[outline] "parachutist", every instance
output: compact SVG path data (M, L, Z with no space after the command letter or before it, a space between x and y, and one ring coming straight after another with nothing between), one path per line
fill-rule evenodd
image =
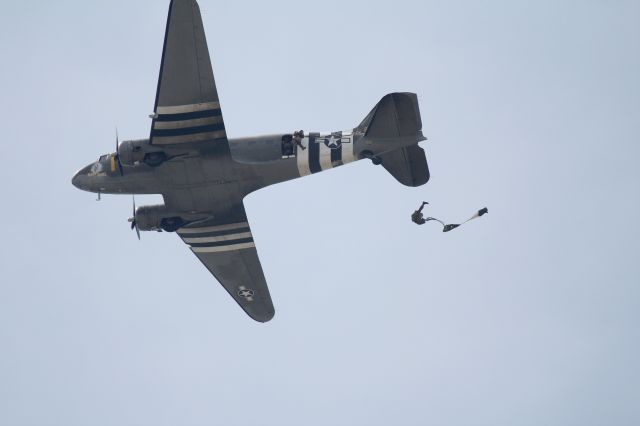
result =
M448 232L454 229L471 220L481 216L488 213L488 209L485 207L477 211L475 214L465 221L459 224L446 224L442 221L436 218L432 217L423 218L422 210L427 202L423 202L420 208L414 212L411 216L413 222L420 225L425 223L428 221L436 221L443 225L443 232Z
M421 206L420 206L418 210L414 211L414 212L411 216L411 220L415 223L419 225L423 225L426 221L430 219L431 218L424 219L423 216L422 211L425 205L430 203L423 201Z

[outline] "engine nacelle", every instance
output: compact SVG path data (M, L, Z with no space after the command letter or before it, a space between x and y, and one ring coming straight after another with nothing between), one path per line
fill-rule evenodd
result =
M169 210L163 205L152 205L148 206L141 206L136 209L135 220L140 231L157 231L174 232L181 227L194 222L207 220L211 216L200 214L191 214L179 213Z
M138 140L130 140L121 142L118 149L121 163L125 165L134 165L140 163L144 163L153 167L158 166L168 159L167 154L163 151L154 146L150 145L149 139L140 139Z
M163 231L172 232L184 225L187 222L179 216L173 214L163 205L152 205L150 206L141 206L136 209L135 218L138 228L142 231Z

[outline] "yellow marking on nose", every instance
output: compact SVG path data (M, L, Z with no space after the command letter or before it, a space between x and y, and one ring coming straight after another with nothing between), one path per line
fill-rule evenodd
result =
M115 172L116 170L116 166L115 157L112 156L111 159L111 172Z

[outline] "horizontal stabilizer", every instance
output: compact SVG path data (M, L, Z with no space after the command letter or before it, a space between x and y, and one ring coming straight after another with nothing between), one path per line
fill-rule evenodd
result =
M381 155L382 165L394 178L404 185L414 187L423 185L428 181L430 176L425 154L424 150L416 144L386 153Z

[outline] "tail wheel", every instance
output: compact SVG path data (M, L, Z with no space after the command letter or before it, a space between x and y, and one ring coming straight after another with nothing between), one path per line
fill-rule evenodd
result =
M360 153L360 158L366 158L370 160L371 160L374 165L378 165L382 164L382 159L378 156L374 155L371 151L365 150Z

